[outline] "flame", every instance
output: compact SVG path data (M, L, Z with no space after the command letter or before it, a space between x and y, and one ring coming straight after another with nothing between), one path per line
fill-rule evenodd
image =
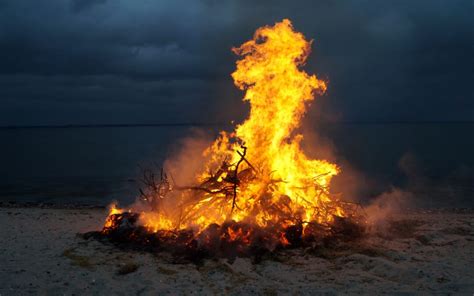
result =
M286 19L271 26L265 26L258 29L251 40L231 50L242 58L237 61L237 69L231 74L236 86L245 92L244 101L250 102L250 116L231 133L222 132L216 141L204 151L203 156L209 160L204 170L196 178L196 184L213 178L224 187L233 178L239 180L234 193L238 197L234 200L229 194L229 190L224 192L214 189L196 195L194 191L186 190L171 195L174 201L167 204L165 198L160 212L146 212L141 215L142 224L151 231L179 229L195 229L199 232L214 224L221 225L227 221L243 222L252 225L282 229L292 225L314 222L321 223L331 223L335 216L343 217L345 213L343 207L329 192L331 178L339 173L339 167L324 160L311 159L307 157L300 147L303 136L294 132L298 127L309 103L314 99L314 95L325 93L327 83L302 70L310 51L312 41L308 41L302 34L294 30L290 20ZM226 235L231 240L249 240L250 232L228 228ZM275 237L284 245L290 244L284 234L280 231ZM218 171L225 163L234 169Z
M122 209L118 208L117 203L114 202L109 205L109 213L104 225L104 229L112 227L114 224L114 223L113 219L110 218L114 215L123 213L125 211Z

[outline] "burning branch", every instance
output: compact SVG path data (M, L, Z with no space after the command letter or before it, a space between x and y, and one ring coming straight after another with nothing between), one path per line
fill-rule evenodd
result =
M239 183L238 174L238 170L240 165L245 159L245 157L247 149L248 148L243 145L241 147L243 150L243 152L237 151L237 152L241 157L239 161L237 162L234 173L234 177L233 196L231 212L231 216L233 212L236 205L237 189L237 187ZM249 163L247 160L246 162L249 164ZM249 166L250 166L253 168L250 164Z
M168 179L167 175L161 167L160 177L160 181L156 181L155 174L152 170L146 169L143 170L143 176L141 181L145 185L144 189L140 188L139 190L141 199L149 204L152 210L157 211L160 207L160 200L164 198L172 189L172 187Z

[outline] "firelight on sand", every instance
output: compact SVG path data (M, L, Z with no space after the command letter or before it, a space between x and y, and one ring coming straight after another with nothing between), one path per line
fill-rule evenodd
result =
M127 211L139 213L138 223L151 232L173 232L193 229L195 238L213 225L221 226L233 222L247 227L228 227L224 235L230 240L250 240L256 229L270 229L271 236L284 246L289 243L284 231L293 226L301 226L302 236L311 235L315 225L331 225L336 217L350 217L349 206L329 192L330 180L340 171L337 166L324 160L309 159L299 146L304 136L295 133L308 106L316 94L323 94L326 89L326 83L301 69L310 53L311 41L306 40L302 34L294 30L290 20L286 19L271 26L259 27L252 39L231 50L242 58L237 61L237 69L232 74L235 85L246 93L243 100L250 102L250 116L231 133L221 132L217 140L202 153L204 169L196 175L195 180L190 180L191 186L180 186L163 177L160 182L154 183L144 199L152 206L144 211L142 207L132 207ZM113 206L103 231L113 224L111 218L122 211Z

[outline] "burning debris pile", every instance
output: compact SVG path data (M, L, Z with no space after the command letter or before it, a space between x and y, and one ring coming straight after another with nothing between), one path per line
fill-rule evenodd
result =
M245 92L244 101L250 102L250 116L231 133L222 132L216 141L202 153L203 167L189 187L178 184L163 171L158 181L152 172L145 172L146 189L142 190L140 201L128 209L112 208L102 231L95 235L123 245L136 246L155 251L166 250L190 256L222 256L227 257L246 256L288 247L321 245L333 239L353 238L363 233L364 221L356 205L342 201L338 196L330 193L329 188L331 180L339 171L338 166L323 160L308 159L299 146L303 136L295 133L305 112L307 104L314 99L314 94L325 93L326 83L301 70L310 52L310 44L300 32L295 32L290 21L285 19L271 27L267 26L257 29L253 39L232 50L243 58L237 61L237 70L231 74L236 86Z

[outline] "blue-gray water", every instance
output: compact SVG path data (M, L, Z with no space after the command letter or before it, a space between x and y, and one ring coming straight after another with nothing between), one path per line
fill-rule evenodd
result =
M190 133L190 127L182 126L128 127L116 127L25 128L12 129L0 128L0 201L31 201L105 204L114 199L129 203L136 197L141 166L152 166L154 162L159 165L176 147L177 141ZM355 124L345 123L341 124L329 124L319 127L319 133L333 144L337 158L363 177L363 181L352 194L368 199L394 186L415 191L430 204L444 206L473 206L474 180L474 123L421 123ZM219 128L205 128L215 133Z

